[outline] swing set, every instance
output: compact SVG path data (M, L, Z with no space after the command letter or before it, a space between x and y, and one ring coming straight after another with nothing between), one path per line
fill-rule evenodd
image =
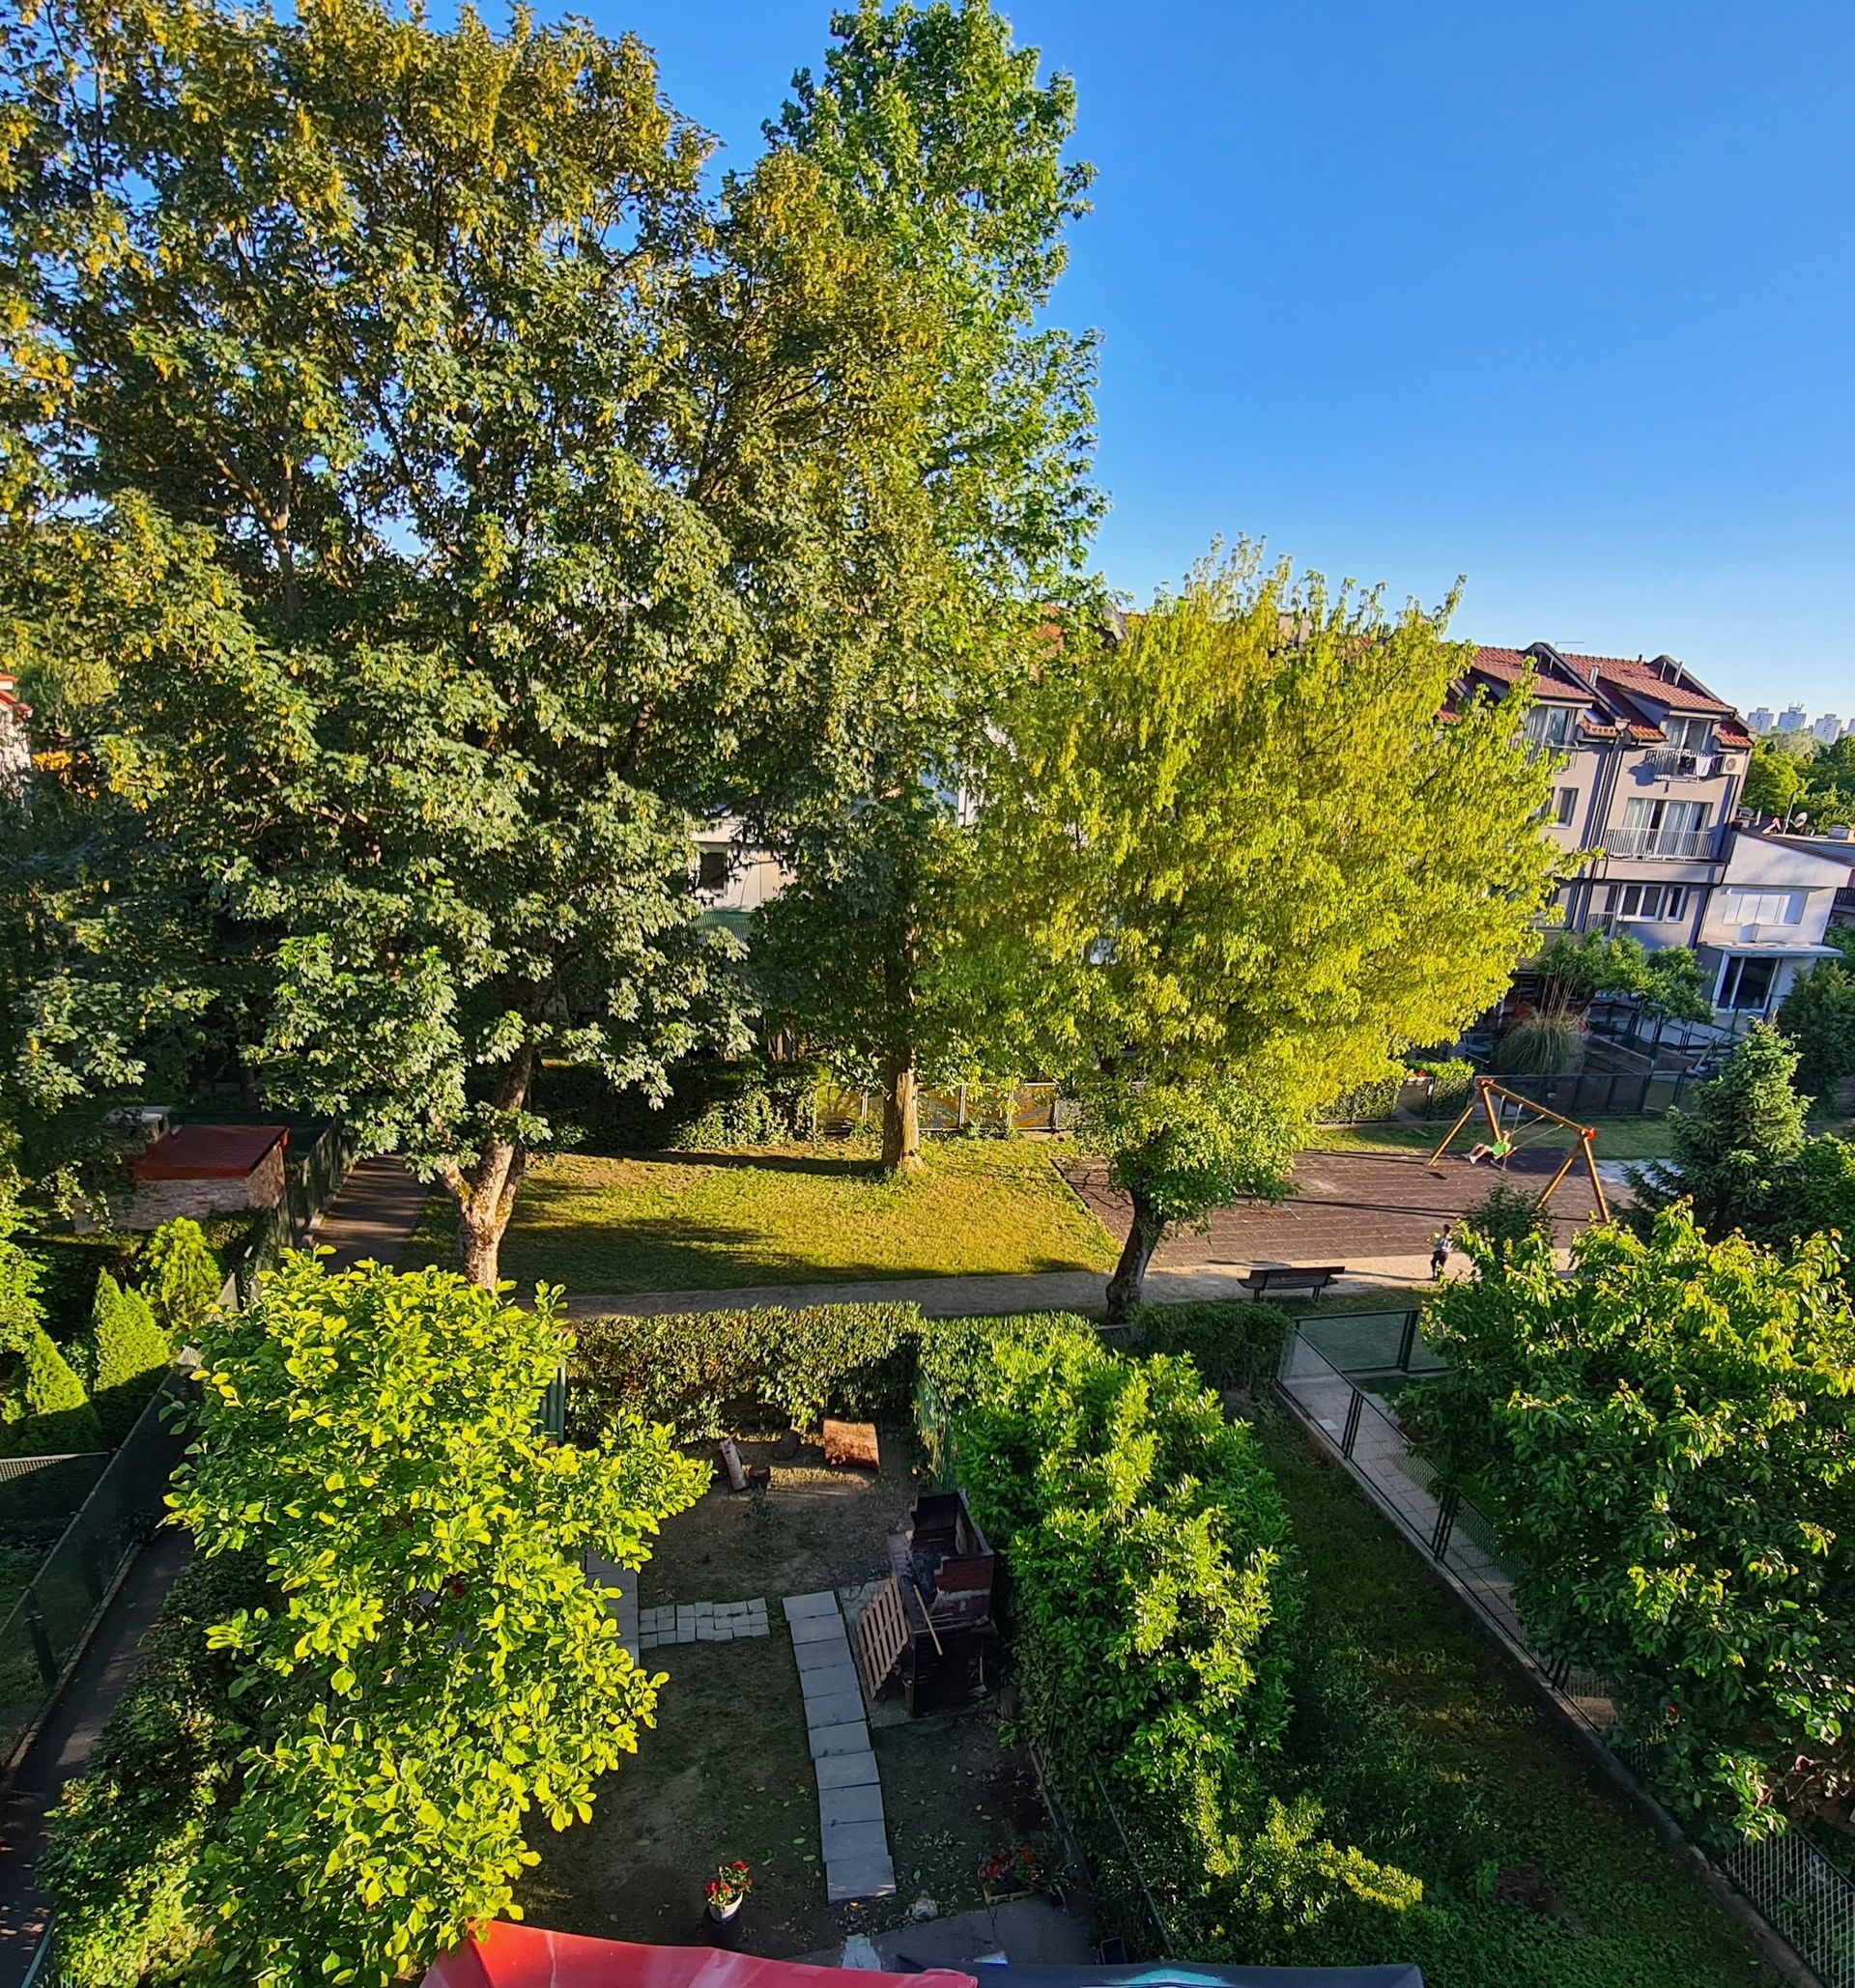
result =
M1543 1210L1579 1157L1583 1156L1593 1190L1598 1219L1607 1223L1612 1216L1594 1157L1595 1127L1582 1125L1502 1086L1489 1076L1475 1078L1472 1096L1428 1160L1434 1170L1448 1147L1478 1108L1486 1116L1490 1136L1486 1150L1493 1161L1502 1167L1515 1150L1545 1134L1554 1125L1572 1130L1578 1138L1533 1206ZM1516 1108L1510 1125L1503 1127L1501 1108L1494 1102L1498 1098ZM1539 1122L1527 1126L1527 1136L1517 1141L1511 1134L1521 1127L1527 1115Z

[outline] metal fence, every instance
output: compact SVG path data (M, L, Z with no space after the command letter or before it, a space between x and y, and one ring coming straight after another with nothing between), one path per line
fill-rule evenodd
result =
M1604 1117L1659 1116L1681 1101L1696 1080L1686 1072L1617 1070L1548 1075L1503 1074L1498 1079L1504 1088L1562 1115L1582 1122Z
M1277 1377L1278 1390L1302 1420L1325 1435L1356 1477L1368 1486L1413 1546L1452 1573L1513 1652L1535 1666L1561 1712L1606 1742L1617 1719L1611 1685L1595 1672L1536 1658L1512 1602L1512 1578L1498 1556L1495 1528L1484 1513L1448 1485L1404 1429L1381 1388L1387 1380L1443 1368L1445 1361L1398 1336L1403 1357L1384 1360L1392 1345L1388 1314L1374 1322L1365 1318L1316 1346L1313 1333L1348 1323L1342 1316L1293 1325L1285 1338ZM1790 1831L1736 1846L1717 1866L1829 1988L1855 1988L1855 1885L1802 1834ZM1654 1794L1653 1758L1641 1747L1617 1755L1645 1793Z
M85 1646L124 1565L159 1524L168 1481L186 1441L162 1411L175 1398L180 1369L171 1371L120 1447L108 1459L92 1489L0 1627L0 1763L11 1769Z
M331 1123L287 1166L284 1195L258 1231L243 1258L230 1274L240 1308L250 1302L262 1276L275 1262L283 1250L299 1245L340 1187L354 1164L357 1147L357 1137L346 1125Z
M961 1085L946 1090L920 1089L917 1093L918 1123L923 1134L942 1134L975 1129L998 1132L1052 1132L1067 1129L1070 1120L1069 1101L1060 1097L1054 1082L1025 1082L1010 1092L1003 1088ZM861 1089L825 1090L818 1098L816 1124L821 1133L843 1134L881 1121L881 1094Z

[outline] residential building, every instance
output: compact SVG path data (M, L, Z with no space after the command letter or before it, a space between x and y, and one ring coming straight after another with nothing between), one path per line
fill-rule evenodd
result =
M1556 901L1566 930L1626 932L1650 949L1683 944L1698 951L1722 1016L1770 1011L1802 963L1823 951L1822 931L1848 866L1837 877L1835 858L1734 826L1753 738L1738 714L1670 656L1634 660L1567 654L1542 642L1526 649L1480 648L1458 693L1503 696L1525 678L1531 681L1534 703L1526 720L1527 736L1558 762L1546 826L1554 838L1587 860L1569 866Z
M1748 729L1755 736L1761 736L1772 730L1774 724L1774 715L1770 708L1762 705L1753 709L1747 717Z
M1801 703L1793 703L1785 708L1776 722L1776 730L1786 733L1806 730L1809 722L1805 708Z
M1832 744L1841 735L1843 725L1839 714L1825 713L1818 718L1811 728L1812 736L1820 743L1826 745Z

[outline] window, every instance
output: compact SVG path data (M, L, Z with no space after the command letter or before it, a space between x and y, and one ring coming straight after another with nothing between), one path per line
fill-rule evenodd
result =
M1768 924L1789 925L1801 923L1804 915L1805 892L1755 892L1733 890L1722 894L1721 918L1727 925Z
M1627 801L1622 832L1611 853L1631 856L1704 856L1707 852L1693 841L1706 826L1707 804L1699 802L1653 800L1639 798Z
M1661 726L1666 734L1670 749L1679 752L1700 753L1709 750L1714 723L1707 718L1669 718Z
M1566 826L1572 823L1579 796L1579 790L1574 787L1558 787L1555 791L1549 819L1555 825Z
M1737 1011L1764 1011L1769 1006L1778 962L1769 957L1734 956L1728 959L1721 983L1717 1007Z
M728 885L729 870L728 856L726 849L702 849L699 853L698 890L704 892L719 892Z
M1569 750L1575 744L1580 715L1576 709L1560 706L1539 705L1527 712L1524 726L1526 738L1535 747L1560 751Z
M1615 912L1620 921L1673 922L1683 917L1687 908L1687 887L1682 885L1628 884L1618 887L1615 898Z

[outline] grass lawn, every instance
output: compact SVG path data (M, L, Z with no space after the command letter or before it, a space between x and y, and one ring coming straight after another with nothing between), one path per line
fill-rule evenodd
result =
M1710 1896L1685 1854L1664 1842L1645 1814L1612 1783L1338 1467L1317 1456L1298 1427L1283 1416L1260 1431L1291 1513L1307 1578L1291 1757L1327 1807L1327 1830L1424 1879L1425 1899L1367 1951L1310 1950L1305 1958L1334 1964L1408 1958L1446 1988L1722 1988L1777 1982L1748 1937Z
M734 1289L756 1285L967 1274L1107 1269L1118 1253L1106 1233L1056 1172L1070 1143L1040 1139L929 1141L925 1174L887 1181L870 1156L812 1147L620 1158L564 1155L537 1164L524 1181L501 1255L501 1273L526 1288L538 1280L566 1285L575 1294ZM447 1199L433 1196L406 1261L451 1262L451 1212Z
M1336 1151L1429 1151L1441 1140L1449 1123L1445 1119L1432 1125L1395 1122L1320 1127L1314 1139L1314 1149ZM1600 1160L1632 1160L1666 1157L1672 1151L1669 1122L1665 1116L1634 1116L1592 1120L1597 1131L1596 1153ZM1529 1145L1536 1141L1542 1148L1570 1144L1572 1132L1541 1122L1529 1122L1524 1135ZM1466 1151L1478 1139L1487 1139L1486 1123L1472 1120L1457 1137L1453 1150Z

